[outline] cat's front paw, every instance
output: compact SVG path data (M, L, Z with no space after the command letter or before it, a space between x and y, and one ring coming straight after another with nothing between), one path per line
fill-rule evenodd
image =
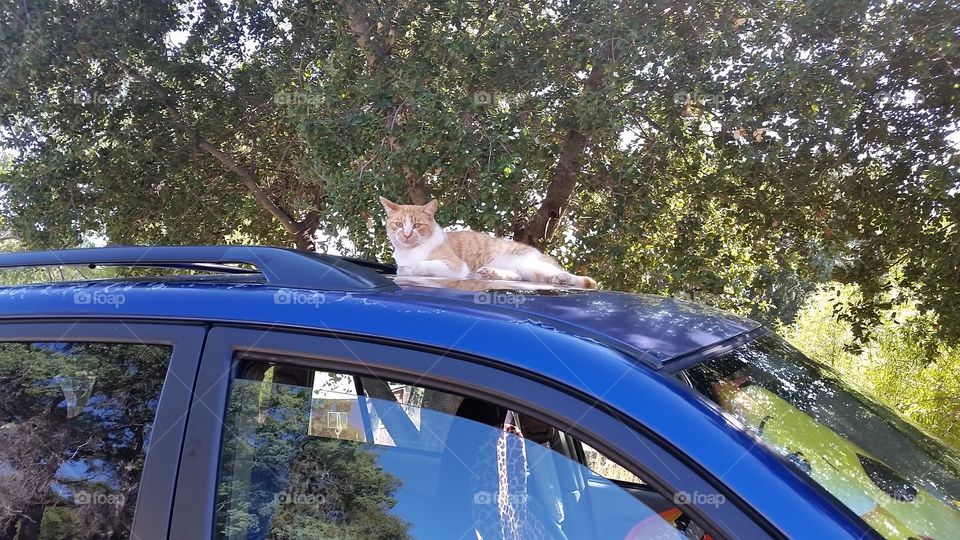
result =
M487 266L483 266L475 272L478 278L486 280L496 280L517 281L521 280L520 275L515 271L507 269L495 268Z
M495 268L484 266L477 269L475 273L481 279L488 280L492 280L499 279L499 274Z
M406 266L398 266L396 272L397 276L410 276L414 275L412 267Z

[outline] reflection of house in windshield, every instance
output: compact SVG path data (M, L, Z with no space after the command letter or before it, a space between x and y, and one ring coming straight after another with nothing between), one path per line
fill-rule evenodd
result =
M313 399L309 435L361 442L366 440L364 433L362 417L359 409L357 397L352 398L332 399Z
M362 442L366 440L363 421L353 377L344 375L315 372L312 397L309 435Z
M375 444L395 446L393 439L370 404L369 399L364 400L369 410L364 411L358 398L353 377L347 375L333 374L317 371L314 378L309 435L361 442L367 442L365 423L365 414ZM402 409L414 424L419 427L420 419L420 408L404 404L408 389L407 385L391 384L390 387Z

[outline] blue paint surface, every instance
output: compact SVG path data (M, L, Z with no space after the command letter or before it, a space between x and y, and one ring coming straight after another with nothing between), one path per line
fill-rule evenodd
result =
M270 325L274 327L331 331L344 335L370 336L484 357L552 380L593 398L632 418L679 453L721 481L781 531L793 537L856 537L859 529L818 490L803 480L706 400L656 368L678 357L758 328L759 324L718 310L679 300L615 292L543 289L520 292L496 289L468 290L408 283L394 289L363 294L280 288L240 278L235 284L215 281L93 281L0 288L0 319L117 319L125 321L182 320Z

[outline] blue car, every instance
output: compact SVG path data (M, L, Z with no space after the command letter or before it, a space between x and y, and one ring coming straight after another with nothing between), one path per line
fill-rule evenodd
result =
M0 255L0 267L121 267L120 277L2 287L0 295L0 538L203 538L484 539L959 538L960 460L946 448L892 412L857 392L754 321L676 299L520 283L396 276L391 265L271 247L115 247Z

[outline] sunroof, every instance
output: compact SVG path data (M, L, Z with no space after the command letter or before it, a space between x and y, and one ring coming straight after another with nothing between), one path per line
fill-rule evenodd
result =
M27 252L0 254L0 268L14 272L15 280L30 282L45 281L93 279L90 273L98 273L100 278L134 277L140 273L145 276L174 275L177 271L191 274L260 275L271 286L351 292L386 290L396 288L395 284L381 273L389 272L389 266L371 262L351 260L312 252L264 246L121 246L113 247Z

